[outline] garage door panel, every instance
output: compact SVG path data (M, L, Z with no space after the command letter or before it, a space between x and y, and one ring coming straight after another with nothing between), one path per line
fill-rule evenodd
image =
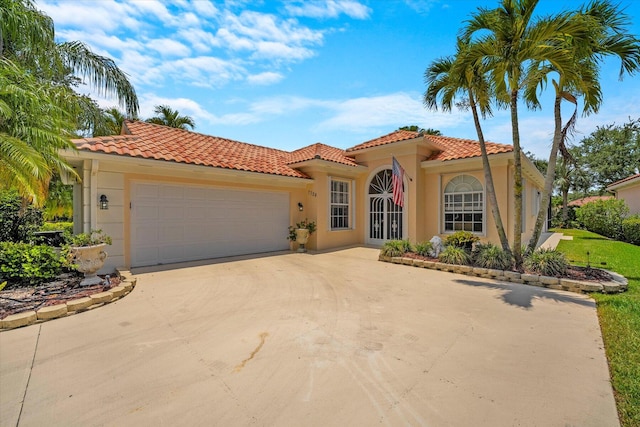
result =
M131 266L151 265L281 250L289 248L286 236L289 219L289 194L284 192L247 191L224 188L154 183L134 183L132 187L131 244Z

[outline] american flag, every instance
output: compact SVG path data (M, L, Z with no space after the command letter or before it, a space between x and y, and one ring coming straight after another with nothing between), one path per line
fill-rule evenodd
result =
M404 194L403 183L404 171L403 169L394 157L392 159L392 176L393 196L393 200L394 204L398 206L403 207L404 203Z

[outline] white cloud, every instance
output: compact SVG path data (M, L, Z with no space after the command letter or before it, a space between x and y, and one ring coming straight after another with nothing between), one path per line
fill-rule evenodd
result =
M284 77L281 73L271 72L264 72L262 73L250 75L247 77L247 81L251 84L260 85L267 85L276 83L282 80Z
M140 27L140 22L131 16L136 14L130 5L112 0L105 0L100 2L90 1L58 2L44 1L39 1L36 6L42 10L53 19L56 27L65 26L92 31L99 27L102 31L111 31L122 26L132 29L136 29ZM111 20L109 17L116 18Z
M300 1L293 3L287 3L285 7L288 12L293 16L297 16L317 18L335 18L343 14L356 19L364 19L368 18L371 12L370 8L354 0L327 0L326 2L312 1Z
M206 17L213 17L219 14L218 10L210 1L206 0L198 0L191 3L194 8L199 15Z
M193 117L198 125L198 119L210 122L214 122L217 120L216 116L203 109L201 105L192 99L184 98L169 98L158 96L152 93L146 93L140 97L140 116L142 119L146 119L154 115L153 108L158 105L169 105L173 110L178 110L181 115L189 115Z
M198 57L183 58L175 61L164 61L157 69L161 74L166 75L175 80L197 86L218 86L236 80L241 80L246 73L246 70L233 62L210 56L202 56Z
M179 42L172 39L166 38L161 38L159 39L153 39L146 43L148 48L152 49L160 53L164 57L173 56L177 56L181 57L188 56L191 52L189 48L185 45Z

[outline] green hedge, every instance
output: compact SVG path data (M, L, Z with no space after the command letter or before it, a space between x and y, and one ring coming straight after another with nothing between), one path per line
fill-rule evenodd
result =
M26 243L0 242L0 283L6 281L11 285L36 285L51 280L61 273L64 262L63 257L55 251L52 247L43 245L34 245Z
M608 200L601 200L588 203L576 210L577 220L584 225L587 230L604 236L618 240L622 240L623 236L622 222L628 214L629 210L624 200L610 199Z
M636 215L622 221L622 230L625 241L635 245L640 245L640 215Z

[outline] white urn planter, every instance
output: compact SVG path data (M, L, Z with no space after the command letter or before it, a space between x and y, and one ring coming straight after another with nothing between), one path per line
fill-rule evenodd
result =
M97 272L102 268L108 255L106 251L104 251L106 244L96 244L98 245L73 247L70 248L70 253L72 257L72 262L77 265L77 270L84 274L84 279L81 281L80 286L87 286L101 283L102 279L97 276Z
M305 228L298 228L300 229L296 229L296 241L299 245L297 252L305 252L307 251L305 247L309 237L309 230Z

